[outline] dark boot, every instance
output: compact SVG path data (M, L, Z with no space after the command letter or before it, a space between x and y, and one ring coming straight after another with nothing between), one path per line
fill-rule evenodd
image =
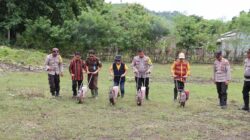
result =
M244 100L244 108L247 110L249 110L249 97L245 97Z
M219 98L219 106L223 106L222 100L223 99Z
M241 109L245 111L249 111L248 112L250 111L249 108L250 107L243 106Z
M55 96L55 92L51 92L51 95L54 96Z
M95 96L95 92L92 88L91 90L91 92L93 99Z
M177 90L178 89L174 88L174 100L177 100L177 94L178 96L177 91Z
M146 100L149 100L149 88L146 88Z
M98 89L95 89L95 97L98 97Z
M244 99L244 107L243 105L242 110L247 111L249 111L249 99Z
M55 96L58 97L60 96L60 92L58 91L57 91Z

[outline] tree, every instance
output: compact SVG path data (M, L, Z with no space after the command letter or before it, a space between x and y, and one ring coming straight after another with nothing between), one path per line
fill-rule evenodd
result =
M194 46L196 45L196 41L195 37L197 33L196 26L196 21L193 17L183 16L179 16L175 18L176 26L176 31L175 33L178 39L178 41L177 46L183 49L186 49L187 52Z
M246 34L250 34L250 14L249 12L245 12L243 10L240 14L240 16L238 17L233 18L231 24L231 29L235 29Z
M121 37L123 37L119 40L122 40L121 45L125 48L131 49L134 50L137 48L153 47L156 45L154 45L160 37L165 36L170 33L167 25L165 24L163 20L157 17L150 13L142 6L138 4L128 4L120 9L119 11L116 11L117 14L113 20L116 20L121 27L122 31L123 31Z
M18 33L23 33L21 32L25 31L25 27L26 21L31 20L35 20L40 17L46 17L51 20L51 24L56 25L62 25L65 20L73 19L77 17L80 12L79 13L79 8L78 4L76 0L52 0L54 1L48 0L1 0L0 8L1 10L0 27L0 31L3 31L1 34L5 34L4 30L8 30L8 37L9 41L11 39L15 40Z
M195 48L202 48L203 50L207 50L214 51L216 48L216 42L220 34L224 33L227 29L226 23L223 22L219 20L208 20L204 19L201 17L193 15L189 16L184 16L182 15L175 18L176 26L176 31L175 33L178 39L178 41L177 46L181 49L185 49L187 53L191 50Z

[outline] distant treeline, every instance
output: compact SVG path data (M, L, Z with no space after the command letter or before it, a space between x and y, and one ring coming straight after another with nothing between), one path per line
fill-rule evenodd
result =
M118 4L114 5L106 3L102 0L13 0L0 0L0 40L2 45L9 44L16 47L38 49L43 51L47 51L54 47L60 48L62 54L71 54L75 51L85 52L90 49L100 50L100 54L105 54L107 50L112 51L112 54L129 52L133 53L138 48L146 48L146 50L161 50L163 57L167 49L177 51L183 50L191 55L194 50L201 47L209 53L217 50L216 41L221 34L231 30L235 30L250 33L250 12L241 12L239 17L234 17L231 21L225 22L218 20L208 20L195 15L187 16L178 12L163 12L159 13L150 11L138 4ZM153 53L156 51L149 51L148 53ZM173 42L176 43L173 48Z

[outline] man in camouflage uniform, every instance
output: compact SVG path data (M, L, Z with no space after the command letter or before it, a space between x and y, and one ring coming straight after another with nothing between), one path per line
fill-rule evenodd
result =
M86 68L88 75L88 82L90 83L89 86L89 87L91 91L92 97L97 99L98 93L98 74L101 69L102 65L102 64L99 58L97 57L96 56L94 51L92 50L90 50L88 56L88 58L86 60Z
M138 90L144 85L146 88L146 99L149 100L149 74L151 73L152 67L153 67L152 62L150 58L144 54L143 50L138 50L138 55L134 57L131 65L132 65L133 70L135 74L135 78L137 89Z

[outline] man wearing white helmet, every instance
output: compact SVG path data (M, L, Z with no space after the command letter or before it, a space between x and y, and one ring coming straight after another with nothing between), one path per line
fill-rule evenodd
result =
M178 99L177 98L177 94L178 92L177 90L177 86L180 89L184 89L184 83L186 82L186 78L190 75L190 66L188 61L186 60L185 59L185 54L183 53L179 53L178 58L176 61L174 61L171 67L172 76L174 77L174 85L175 83L174 92L174 100Z

